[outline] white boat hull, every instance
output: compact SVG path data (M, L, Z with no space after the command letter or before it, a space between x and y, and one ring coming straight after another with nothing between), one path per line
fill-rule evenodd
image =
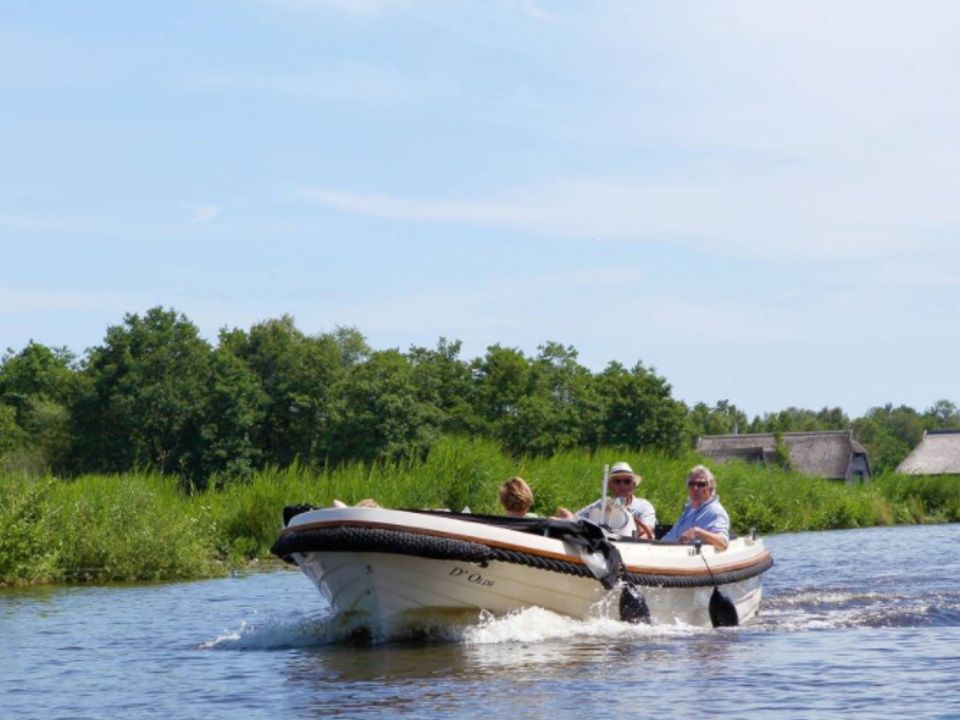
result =
M603 616L619 617L620 585L608 590L592 575L557 571L553 565L580 562L581 553L562 540L447 517L371 509L316 510L293 518L287 532L346 527L421 533L510 549L527 557L547 558L545 568L494 559L482 562L425 557L395 551L385 552L331 548L293 552L288 554L337 611L366 616L379 625L402 622L407 617L432 613L477 613L482 610L498 615L536 606L564 615L580 618ZM727 552L719 553L705 547L700 554L690 546L659 543L616 543L630 578L657 578L676 586L640 585L653 623L710 626L709 602L714 586L705 572L730 579L729 568L742 566L762 556L769 557L759 540L733 540ZM761 573L719 585L722 592L734 603L740 623L748 621L757 614L762 595Z

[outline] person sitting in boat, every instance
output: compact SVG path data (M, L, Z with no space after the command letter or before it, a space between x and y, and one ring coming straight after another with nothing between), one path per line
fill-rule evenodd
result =
M656 525L656 515L654 507L648 500L638 497L634 497L634 492L643 478L634 472L629 464L621 461L616 463L611 467L607 481L608 490L616 502L622 502L625 507L633 516L637 529L637 537L653 539L653 529ZM576 517L587 518L592 510L602 508L602 499L582 509L575 515L563 506L557 509L556 517L563 519L572 519Z
M688 501L676 522L662 540L693 544L698 539L712 545L718 550L725 550L729 540L729 515L720 503L716 491L716 481L712 472L703 465L696 465L687 476Z
M534 500L532 491L528 484L519 476L513 476L499 487L499 498L507 516L514 517L538 517L537 515L529 512Z
M380 508L381 506L378 502L371 498L366 498L355 504L354 507ZM334 508L345 508L349 506L338 499L334 499L331 505Z

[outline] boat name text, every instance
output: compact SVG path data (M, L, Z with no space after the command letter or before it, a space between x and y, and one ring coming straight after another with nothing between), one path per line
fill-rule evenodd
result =
M470 570L458 567L455 567L450 571L449 576L454 577L462 577L468 581L468 582L476 584L482 587L491 587L496 583L492 580L485 578L478 572L471 572Z

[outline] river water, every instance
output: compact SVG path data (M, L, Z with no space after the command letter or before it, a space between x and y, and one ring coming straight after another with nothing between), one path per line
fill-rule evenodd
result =
M765 575L765 598L758 621L748 626L718 630L684 627L637 627L606 620L574 621L535 609L504 619L480 619L468 627L438 629L432 637L361 642L344 639L319 594L298 571L280 571L193 583L0 591L0 718L205 718L379 718L383 717L550 718L565 714L651 718L827 718L842 714L873 718L960 718L960 560L957 549L960 525L890 527L766 537L778 564Z

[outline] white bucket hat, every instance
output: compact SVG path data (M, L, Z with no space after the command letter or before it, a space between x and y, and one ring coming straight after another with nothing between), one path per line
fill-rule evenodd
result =
M628 463L621 461L614 464L609 471L610 476L626 474L632 475L637 482L640 482L640 476L636 474Z

